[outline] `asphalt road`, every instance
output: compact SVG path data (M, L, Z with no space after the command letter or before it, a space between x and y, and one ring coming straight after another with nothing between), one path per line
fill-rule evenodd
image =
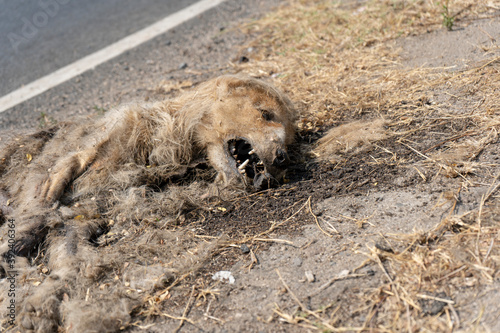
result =
M241 48L254 38L240 30L240 24L261 16L284 0L225 0L221 4L126 52L42 93L0 113L0 150L3 143L8 143L10 137L56 123L96 115L121 103L167 97L157 93L158 85L164 82L177 82L190 81L196 84L217 75L231 72L231 63L237 60L245 49ZM0 97L5 94L99 50L188 6L198 2L198 0L107 0L100 4L98 0L33 0L33 4L28 7L29 0L0 0ZM57 15L47 16L47 24L38 28L37 33L19 43L17 51L6 35L12 32L20 36L31 31L23 26L26 20L43 20L40 3L55 1L59 4ZM24 14L16 10L22 7L28 11ZM251 60L253 54L246 54Z
M0 97L18 88L100 49L165 17L197 1L197 0L89 0L82 1L73 0L0 0Z

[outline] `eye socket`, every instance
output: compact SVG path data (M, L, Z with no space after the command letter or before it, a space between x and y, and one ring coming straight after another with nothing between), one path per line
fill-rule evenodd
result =
M274 118L274 117L273 113L267 110L259 109L259 110L261 113L264 120L268 121L272 121Z

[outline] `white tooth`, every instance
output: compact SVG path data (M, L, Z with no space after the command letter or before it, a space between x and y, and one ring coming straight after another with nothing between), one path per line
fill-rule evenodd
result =
M255 149L253 149L247 154L250 155L251 155L255 153Z
M249 162L249 159L246 160L239 166L238 167L239 170L243 170Z
M256 164L259 165L263 165L263 161L260 161Z

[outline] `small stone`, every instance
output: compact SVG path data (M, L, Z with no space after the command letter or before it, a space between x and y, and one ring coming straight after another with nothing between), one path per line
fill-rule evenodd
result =
M245 63L249 62L249 58L245 56L241 56L238 61L240 63Z
M292 259L292 264L297 267L300 267L302 264L302 259L298 257L294 257L296 258Z
M316 208L318 209L313 209L314 216L315 214L317 217L322 216L323 212L323 211L324 210L320 209Z
M348 274L349 276L349 270L345 269L347 270L342 270L338 275L339 278L342 278L347 276Z
M231 272L229 271L218 271L220 272L216 272L212 277L213 280L218 280L224 283L234 284L235 283L235 279Z
M169 40L165 42L165 46L169 46L173 43Z
M315 277L313 273L310 271L305 271L305 275L306 279L309 283L311 283L315 281Z
M188 64L184 62L180 64L178 68L179 70L186 69L188 66Z
M251 251L250 250L249 248L246 244L242 244L240 247L240 248L242 252L242 253L247 254Z
M375 247L380 250L386 252L390 253L394 253L393 249L392 248L388 242L384 239L383 238L379 238L375 243Z
M439 314L444 308L447 304L446 302L438 301L439 300L426 299L422 299L418 301L424 315L429 315L433 316ZM435 295L436 298L451 300L446 295L444 292L440 292Z

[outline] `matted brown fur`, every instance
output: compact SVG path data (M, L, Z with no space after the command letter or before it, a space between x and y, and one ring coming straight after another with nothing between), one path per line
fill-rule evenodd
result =
M81 123L62 123L53 128L14 141L0 156L0 207L3 220L14 219L16 226L16 244L9 248L7 241L7 222L2 227L3 242L0 249L5 259L15 259L17 269L25 281L19 289L21 312L17 322L23 327L41 332L51 332L63 327L81 331L98 326L97 331L115 331L128 320L133 298L122 296L120 288L104 293L89 304L85 288L93 281L103 281L115 263L122 263L123 247L98 247L104 241L99 238L115 226L126 233L131 224L156 216L156 222L168 223L168 215L173 218L189 205L195 205L192 197L206 197L228 186L264 188L279 180L284 174L288 161L286 148L293 140L297 114L288 98L269 84L249 77L223 76L200 85L197 89L183 94L176 99L156 102L126 104L110 111L102 118ZM42 284L33 289L25 279L35 274L41 256L48 273ZM212 167L216 172L214 185L196 180L177 185L193 171L211 174ZM146 245L156 236L164 240L174 236L169 232L157 230L136 239L135 246ZM162 257L175 256L174 249L163 250ZM84 317L78 313L85 307L90 307ZM160 269L153 277L158 278L166 273ZM142 289L154 288L154 280ZM115 238L104 242L121 242ZM130 243L129 251L137 251ZM239 158L247 158L246 165ZM10 269L4 264L5 272Z
M354 151L360 151L368 148L371 142L377 141L387 138L389 133L383 127L388 123L382 119L376 119L369 121L354 121L350 123L331 128L322 138L318 140L318 144L313 153L314 153L319 160L325 161L334 162L340 159L339 154Z

